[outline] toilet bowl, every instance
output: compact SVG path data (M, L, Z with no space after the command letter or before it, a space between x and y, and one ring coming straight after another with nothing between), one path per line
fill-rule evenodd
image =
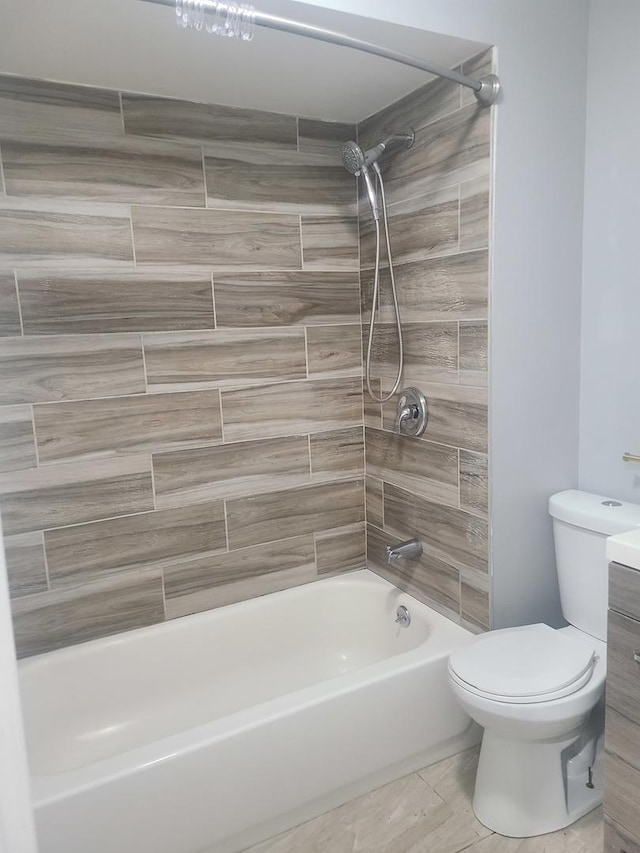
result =
M602 802L603 774L604 696L606 665L607 564L604 545L606 536L640 526L640 506L613 501L601 496L572 491L552 496L549 509L553 519L556 560L564 616L573 624L556 630L542 623L487 632L452 654L448 665L451 688L465 711L484 728L473 801L475 814L485 826L502 835L525 837L551 832L570 825Z
M571 628L554 630L544 624L492 632L482 636L495 640L489 644L473 643L461 651L472 650L472 655L452 655L449 662L449 673L454 694L467 713L485 729L474 794L474 810L479 820L500 834L518 837L543 834L567 826L599 804L602 798L601 743L602 733L600 701L604 692L606 665L606 644ZM519 673L513 669L518 653L525 656Z

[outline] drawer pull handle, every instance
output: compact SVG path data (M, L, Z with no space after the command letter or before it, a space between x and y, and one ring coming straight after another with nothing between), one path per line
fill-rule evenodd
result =
M640 649L633 651L633 655L634 661L640 664Z

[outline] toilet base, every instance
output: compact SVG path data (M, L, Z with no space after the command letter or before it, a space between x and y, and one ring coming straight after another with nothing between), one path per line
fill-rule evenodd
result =
M479 761L473 803L474 812L482 824L497 833L513 837L530 837L555 831L570 825L602 802L603 784L603 735L585 739L584 729L580 728L565 736L544 741L523 741L500 737L490 730L484 732ZM587 787L590 780L594 787Z

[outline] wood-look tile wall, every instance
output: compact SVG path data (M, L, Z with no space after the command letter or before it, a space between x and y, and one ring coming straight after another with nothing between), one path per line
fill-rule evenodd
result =
M356 182L338 163L339 143L354 136L356 128L280 115L5 77L0 80L0 501L19 654L26 655L240 600L365 565L364 463L358 225Z
M393 431L397 398L381 407L365 397L367 542L369 567L474 631L489 628L487 425L487 339L489 250L491 110L479 108L464 89L440 79L415 92L358 126L360 144L370 146L388 134L412 127L417 132L414 146L381 162L389 201L390 226L406 351L403 385L417 385L429 399L429 424L419 440L398 435ZM380 301L381 328L376 332L373 375L377 378L377 391L388 392L394 379L397 349L387 275L383 268L384 287ZM365 334L370 318L375 242L366 204L361 200L360 237ZM384 556L387 543L415 536L422 540L424 552L420 562L388 567ZM490 52L465 64L465 73L481 76L491 72Z

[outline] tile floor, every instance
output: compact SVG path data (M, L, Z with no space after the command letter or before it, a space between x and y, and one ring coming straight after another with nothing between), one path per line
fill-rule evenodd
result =
M471 805L478 751L474 749L465 752L389 784L250 849L245 853L460 853L542 853L603 853L603 830L601 809L594 811L566 830L531 839L512 839L492 833L475 818Z

